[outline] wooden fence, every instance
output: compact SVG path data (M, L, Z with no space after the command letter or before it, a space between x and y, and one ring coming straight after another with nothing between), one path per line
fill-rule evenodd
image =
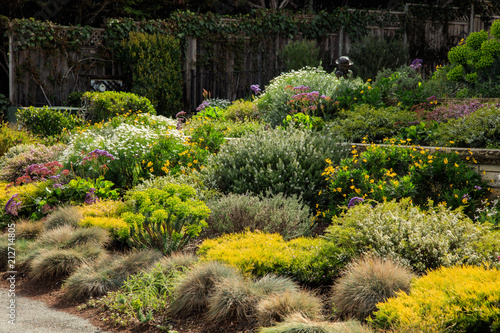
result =
M123 81L121 65L108 60L97 58L97 49L103 38L103 30L95 29L90 39L84 43L80 50L66 53L47 53L40 50L27 49L15 51L13 47L16 42L15 36L10 35L9 73L10 101L17 106L42 105L59 105L65 102L69 94L74 91L96 90L96 82L101 81L106 83L108 89L126 88ZM253 84L267 85L271 79L280 73L283 69L278 60L278 52L292 40L279 35L269 35L262 38L257 42L245 37L242 46L235 51L229 52L215 44L211 50L203 50L202 43L194 38L188 38L184 62L184 98L185 110L193 110L201 103L203 89L210 91L212 97L233 100L247 96L251 93L249 87ZM400 18L396 23L388 26L368 26L369 34L376 36L394 36L404 30L404 39L410 44L424 41L428 48L434 50L446 50L457 43L471 32L489 28L487 22L483 22L480 16L474 14L472 8L471 15L459 17L449 23L445 32L441 23L408 19L402 19L408 12L390 12ZM334 62L341 55L348 55L352 42L350 36L342 30L333 32L318 41L323 67L331 72L334 68ZM199 60L206 54L212 52L216 58L224 59L224 70L201 64ZM424 59L432 68L446 60L444 56L433 59ZM404 27L399 22L408 22L409 26ZM500 19L500 15L493 18ZM300 35L294 39L301 39Z

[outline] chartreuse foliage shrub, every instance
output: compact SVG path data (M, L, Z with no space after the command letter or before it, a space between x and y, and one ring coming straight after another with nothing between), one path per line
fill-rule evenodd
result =
M429 199L452 208L463 207L465 212L472 217L476 208L488 192L487 185L475 171L470 167L456 154L437 151L432 153L429 149L416 146L412 147L383 146L372 144L366 151L359 153L356 149L352 150L352 158L344 159L337 167L333 162L330 167L326 168L323 174L329 181L327 194L330 204L330 211L334 214L341 212L353 197L372 199L379 202L407 197L411 198L415 204L426 205ZM475 161L471 151L470 162ZM395 139L389 142L395 143Z
M81 205L76 207L82 217L78 224L85 227L91 227L91 226L103 228L109 231L112 236L119 240L127 240L129 236L129 226L121 216L126 210L126 205L122 201L108 200L99 200L92 204L88 205Z
M338 275L341 268L344 264L341 254L341 249L333 243L320 238L310 238L300 237L286 242L280 234L270 234L257 231L231 234L224 235L218 238L205 240L201 245L198 251L200 258L205 261L215 260L236 266L244 272L250 273L256 276L263 276L271 273L290 277L297 281L314 285L319 284L328 284Z
M365 203L356 205L341 215L332 219L332 225L326 229L325 239L345 250L347 254L358 255L369 251L383 258L387 258L410 267L415 271L422 273L429 269L460 264L468 264L497 263L500 246L500 239L497 232L492 230L492 226L476 224L462 213L460 209L456 210L451 210L442 205L435 207L430 202L426 210L412 204L408 198L399 202L391 201L380 203L374 207L369 203Z
M213 233L228 233L241 232L248 229L249 231L259 230L270 233L279 233L287 240L295 237L302 236L308 233L314 220L310 213L310 209L304 205L300 199L296 197L286 197L281 193L274 195L261 197L251 194L236 194L230 193L224 196L210 200L207 203L211 210L211 214L208 220L209 230Z
M128 39L123 41L124 52L126 55L127 62L130 67L132 83L132 91L137 94L148 98L153 104L159 114L167 116L173 116L181 110L182 106L182 89L183 81L181 67L181 51L179 41L172 36L160 34L149 34L137 32L131 32Z
M382 143L385 138L391 138L397 135L402 127L410 126L410 122L415 121L415 115L406 109L395 107L374 107L367 104L355 106L352 109L341 111L339 119L331 125L331 131L340 134L348 142L358 143L362 142L377 143ZM401 124L398 126L395 124Z
M124 213L122 217L130 227L130 242L133 246L141 248L152 248L158 250L166 255L183 249L191 239L197 237L207 225L205 219L210 215L210 210L203 201L197 199L195 189L188 185L168 184L161 189L151 188L141 191L130 191L127 195L127 203L133 211Z
M0 225L4 226L4 224L16 217L11 215L7 214L5 207L9 199L11 199L13 195L18 194L18 196L14 198L16 202L21 202L21 204L18 208L18 217L28 217L31 215L33 207L36 205L35 198L40 197L44 194L44 189L32 183L18 186L7 187L8 183L4 183L0 182Z
M335 164L347 155L347 148L339 143L335 135L292 128L263 131L247 135L236 141L230 141L221 147L219 153L210 160L206 172L208 177L207 184L211 183L224 193L232 193L243 194L250 192L257 194L263 194L269 191L273 193L283 193L287 196L297 195L302 197L305 203L314 208L317 204L326 205L326 198L318 196L319 191L326 189L326 181L321 173L327 165L325 160L330 157Z
M455 267L442 267L417 279L413 282L409 293L401 292L395 297L377 305L378 310L369 320L375 327L405 332L500 332L500 273L498 269L472 266L459 266Z
M6 122L0 122L0 158L4 156L9 149L13 147L18 145L25 144L34 143L36 140L29 131L21 130L16 129L13 125Z
M97 123L108 120L118 115L146 113L154 116L156 112L150 101L145 97L140 96L133 93L110 91L104 92L87 92L82 95L82 103L85 120L93 123Z
M17 121L24 129L28 130L33 134L42 137L50 137L59 136L66 130L70 130L78 126L82 126L84 122L81 116L72 114L70 112L57 109L53 109L46 106L40 108L31 106L27 108L19 108L17 115Z
M452 48L448 53L448 59L452 67L447 76L450 81L464 81L472 85L490 80L497 81L497 77L500 72L500 37L497 32L500 21L496 20L492 25L491 36L487 32L483 30L471 33L464 42L462 42L457 46Z
M459 147L482 148L490 147L494 148L498 148L500 140L500 128L498 125L500 121L500 105L489 105L475 111L467 116L456 119L451 119L447 122L439 127L436 131L435 138L438 144Z
M235 101L229 106L227 108L223 113L226 120L241 121L255 120L259 118L259 113L256 104L250 101L245 100L241 99Z

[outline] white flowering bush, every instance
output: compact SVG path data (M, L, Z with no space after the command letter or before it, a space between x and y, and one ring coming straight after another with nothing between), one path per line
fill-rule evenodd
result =
M138 182L140 178L148 177L148 173L153 174L161 171L163 165L170 159L172 154L177 154L186 149L185 136L176 129L176 121L162 116L141 115L130 117L117 117L106 123L99 123L76 132L72 136L67 148L59 159L61 163L81 176L92 177L104 174L107 179L113 181L116 186L126 188ZM104 150L115 158L109 158L100 165L85 162L84 156L97 149ZM157 153L155 157L151 156L156 151L163 150L164 155Z
M295 96L303 92L318 92L318 96L328 97L328 100L334 101L341 95L359 88L362 90L364 86L369 87L360 79L339 79L333 74L329 74L320 67L316 68L305 67L299 70L284 73L272 80L269 85L265 87L265 92L257 98L255 102L264 120L273 126L281 125L286 116L293 108L287 103ZM369 89L365 88L366 92Z
M288 196L294 195L301 196L306 204L315 209L317 204L322 205L326 204L324 196L318 196L320 192L326 188L326 180L321 175L327 164L326 159L330 159L333 164L338 163L340 159L347 156L349 147L341 144L334 135L293 128L278 129L250 133L237 140L232 140L223 145L218 153L209 160L206 171L207 177L207 185L211 185L225 193L232 193L243 194L250 192L257 194L274 193L282 193Z
M412 267L416 271L420 273L443 266L466 264L498 263L497 257L500 253L500 239L499 234L487 225L476 224L459 210L451 210L442 205L435 207L430 203L428 209L424 210L411 204L410 199L404 199L398 203L394 201L381 203L374 207L369 203L360 204L351 208L341 216L332 218L333 224L327 229L325 237L337 245L353 251L352 255L358 255L364 252L371 252L383 258L388 258L404 265Z

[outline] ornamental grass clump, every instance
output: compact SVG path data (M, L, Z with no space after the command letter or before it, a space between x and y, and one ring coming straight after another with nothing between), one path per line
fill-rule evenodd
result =
M332 295L331 299L336 315L349 318L355 318L362 321L376 310L377 303L382 302L391 297L395 296L398 291L409 292L410 283L414 275L408 268L389 260L385 260L369 255L365 256L352 262L342 274L342 277L338 279L332 289Z
M364 202L356 205L341 215L333 218L331 226L326 229L325 239L344 249L346 255L358 256L366 252L370 252L382 258L391 260L404 266L411 267L416 273L423 273L427 270L445 266L464 264L475 264L480 265L485 263L498 264L498 250L500 246L500 239L497 232L489 225L476 224L462 213L461 209L451 210L442 205L434 206L431 201L425 210L412 204L409 198L398 201L383 202L373 207L370 202Z
M500 274L499 269L476 266L457 266L455 267L442 267L427 274L413 281L409 292L398 292L397 296L378 304L378 310L368 321L377 328L391 331L404 332L435 332L439 333L450 332L500 332Z
M63 205L56 208L56 210L49 214L46 218L44 222L44 228L47 230L54 229L59 227L65 225L71 226L76 228L79 224L80 221L83 217L77 208L77 207L70 205Z
M292 128L263 131L245 136L237 141L231 141L225 144L217 155L212 157L206 169L207 184L212 184L218 189L225 193L245 194L249 192L256 194L276 193L282 193L287 196L299 195L310 208L315 208L316 204L324 206L327 202L327 198L318 196L318 192L326 188L327 182L320 174L326 167L326 159L331 157L332 163L338 163L342 158L347 156L347 147L341 144L335 135Z
M236 279L240 276L240 272L234 267L215 261L210 261L196 266L189 271L186 275L179 280L174 290L173 296L173 301L168 311L173 315L184 317L199 311L205 310L210 304L210 298L216 288L217 283L223 279L228 278Z
M317 321L322 319L322 300L318 297L307 291L289 291L291 290L280 293L274 293L260 300L256 307L256 316L260 326L271 326L285 320L285 318L295 313L300 313L306 318Z
M286 318L284 322L276 324L275 326L259 328L258 332L261 333L368 333L372 332L368 327L362 326L359 322L352 320L345 322L329 322L312 320L308 318L300 313L295 313Z
M91 297L99 297L104 295L111 291L118 290L130 275L136 274L141 270L150 267L163 256L158 251L146 250L141 250L128 253L124 255L114 255L93 263L85 263L63 282L63 289L66 297L71 300L79 300Z

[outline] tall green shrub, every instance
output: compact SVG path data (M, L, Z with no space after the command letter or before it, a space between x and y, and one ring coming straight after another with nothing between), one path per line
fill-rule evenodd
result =
M304 40L302 41L296 41L288 44L281 50L279 55L281 59L284 63L288 70L298 70L306 66L313 67L320 65L319 54L319 49L315 40Z
M146 97L151 100L159 115L172 116L179 112L182 107L182 87L183 83L181 69L181 54L179 42L172 36L130 32L129 39L122 42L131 74L133 92Z

